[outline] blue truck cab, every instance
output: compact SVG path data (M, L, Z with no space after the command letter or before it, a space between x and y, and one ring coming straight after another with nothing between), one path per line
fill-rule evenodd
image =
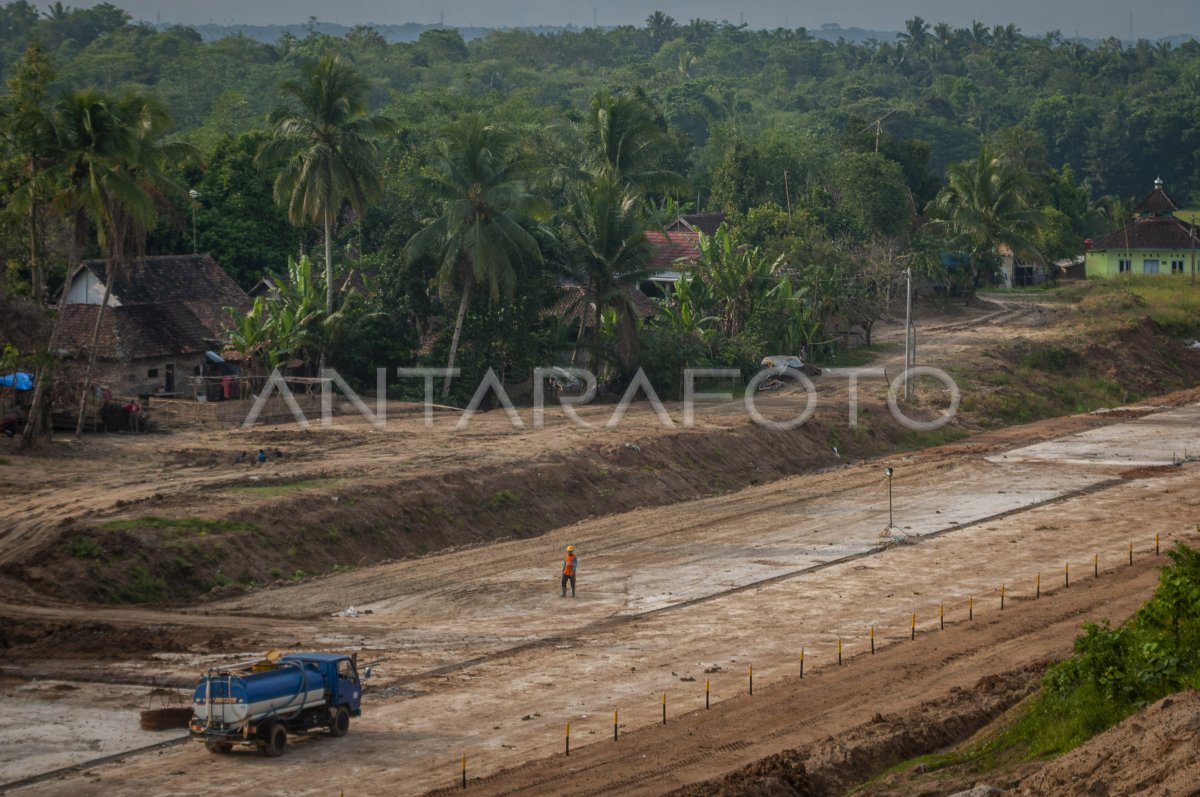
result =
M268 756L282 755L289 734L302 734L322 727L335 737L345 736L349 729L350 719L361 715L362 683L370 669L360 678L355 657L342 654L317 652L282 655L272 650L264 659L209 669L194 690L193 713L189 728L192 739L203 743L211 753L229 753L235 745L255 747Z

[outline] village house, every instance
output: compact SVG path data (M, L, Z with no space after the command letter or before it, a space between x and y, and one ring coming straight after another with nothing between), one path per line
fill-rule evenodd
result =
M1195 258L1197 241L1194 213L1186 213L1165 191L1163 181L1157 178L1153 190L1135 209L1136 218L1121 229L1108 234L1095 241L1085 253L1086 277L1109 277L1124 274L1166 274L1178 276L1195 273Z
M1042 284L1050 277L1050 270L1045 263L1038 260L1029 262L1015 253L1011 247L1006 244L1002 244L995 249L1000 261L997 277L1000 285L1005 288L1024 287Z
M713 236L725 219L725 213L706 213L680 216L665 226L662 231L656 230L647 231L646 237L655 250L647 269L647 277L639 286L642 292L651 297L665 296L682 274L679 262L693 259L699 256L699 235Z
M231 320L227 307L244 313L251 306L248 296L209 255L177 255L137 258L117 274L101 324L95 384L107 389L114 397L192 395L189 376L221 373L229 368L216 353L222 349L222 337ZM82 356L91 349L96 320L109 276L105 260L90 260L82 263L69 277L59 334L61 349Z
M660 230L648 230L645 234L654 251L646 268L646 276L637 287L628 286L621 288L626 300L643 322L653 317L656 309L651 299L666 296L682 274L680 262L696 258L699 254L699 233L712 236L726 217L724 213L705 213L679 216ZM559 300L544 312L546 316L557 317L568 332L568 339L571 345L569 355L560 358L572 365L586 365L588 354L584 342L590 339L596 322L595 303L588 297L585 286L569 282L559 285Z

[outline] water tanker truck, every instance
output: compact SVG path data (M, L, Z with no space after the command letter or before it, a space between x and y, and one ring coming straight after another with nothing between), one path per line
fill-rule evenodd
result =
M209 669L194 691L194 708L189 727L191 737L216 754L228 753L237 745L256 747L267 756L282 756L289 734L301 734L322 727L335 737L347 735L351 718L360 716L362 689L355 658L337 653L297 653L284 655L272 650L264 659ZM369 666L364 673L364 680L370 673Z

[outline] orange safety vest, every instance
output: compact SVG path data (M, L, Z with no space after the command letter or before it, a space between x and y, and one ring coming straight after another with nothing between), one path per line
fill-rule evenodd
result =
M563 575L570 576L574 575L576 564L576 555L573 553L567 553L564 562Z

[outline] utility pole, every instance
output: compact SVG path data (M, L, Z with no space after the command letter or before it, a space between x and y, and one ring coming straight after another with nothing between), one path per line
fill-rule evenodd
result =
M908 370L915 366L916 356L916 339L912 316L912 282L911 267L905 269L907 299L906 304L905 353L904 399L909 400L912 394L911 382Z
M1196 286L1196 237L1195 232L1196 218L1196 214L1192 213L1192 225L1189 233L1191 244L1191 286L1194 290Z
M784 198L787 199L787 223L792 224L792 192L787 190L787 169L784 169ZM1193 222L1195 221L1193 217Z

